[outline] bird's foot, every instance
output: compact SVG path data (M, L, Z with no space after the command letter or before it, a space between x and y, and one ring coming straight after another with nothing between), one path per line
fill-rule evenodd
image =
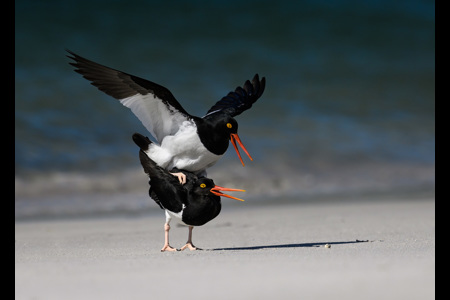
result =
M180 183L181 184L185 184L186 182L186 176L185 174L181 172L176 172L178 173L169 173L172 174L174 176L178 177L178 179Z
M185 243L187 244L180 248L180 251L182 251L186 249L187 248L192 251L197 250L202 250L202 249L195 246L191 243Z
M175 251L179 251L178 249L174 248L167 244L166 246L165 244L161 250L161 252L169 251L171 252Z

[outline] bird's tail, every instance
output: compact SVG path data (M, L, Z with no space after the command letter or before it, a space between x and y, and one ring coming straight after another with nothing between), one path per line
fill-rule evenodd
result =
M149 138L138 133L134 133L132 137L133 141L139 146L141 150L146 151L149 149L149 145L152 143L150 139Z

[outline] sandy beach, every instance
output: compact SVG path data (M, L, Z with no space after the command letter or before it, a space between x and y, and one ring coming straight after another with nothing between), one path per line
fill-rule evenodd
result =
M123 216L61 220L15 221L15 299L171 299L385 299L435 299L435 200L431 197L427 199L373 199L369 201L331 201L276 205L272 203L231 205L224 203L221 214L214 220L204 226L194 229L193 241L202 251L162 252L164 213L145 216ZM172 225L171 244L179 249L187 240L187 228Z

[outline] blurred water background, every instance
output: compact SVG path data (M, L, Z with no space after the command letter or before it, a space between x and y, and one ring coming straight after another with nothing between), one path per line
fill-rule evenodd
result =
M435 183L435 2L426 0L320 1L218 1L183 1L45 0L41 1L17 0L15 6L15 218L103 213L148 211L159 208L147 195L147 180L139 163L138 149L130 137L135 131L149 135L137 118L116 100L102 93L73 71L65 52L66 48L97 62L156 82L169 88L188 113L201 116L219 99L256 73L267 78L265 93L252 108L237 117L240 137L253 157L253 163L245 157L246 166L242 167L232 146L218 163L207 171L218 185L246 189L245 203L278 202L288 198L297 201L319 201L324 198L339 199L372 195L385 196L402 194L412 198L418 195L434 195Z

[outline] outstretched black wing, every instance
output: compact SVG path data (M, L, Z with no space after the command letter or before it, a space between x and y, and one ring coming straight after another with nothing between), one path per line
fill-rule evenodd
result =
M190 116L184 109L167 88L147 80L115 69L110 68L84 58L68 50L66 51L73 56L66 56L75 61L70 64L76 68L75 71L80 74L100 90L120 101L125 106L131 109L133 112L157 141L161 142L165 136L175 134L178 130L183 122L190 119Z
M237 87L234 91L230 92L213 106L209 110L205 116L212 114L219 111L227 114L233 117L240 114L244 111L248 109L260 98L264 91L265 87L265 76L260 81L258 74L255 74L251 82L248 80L244 83L243 87Z

